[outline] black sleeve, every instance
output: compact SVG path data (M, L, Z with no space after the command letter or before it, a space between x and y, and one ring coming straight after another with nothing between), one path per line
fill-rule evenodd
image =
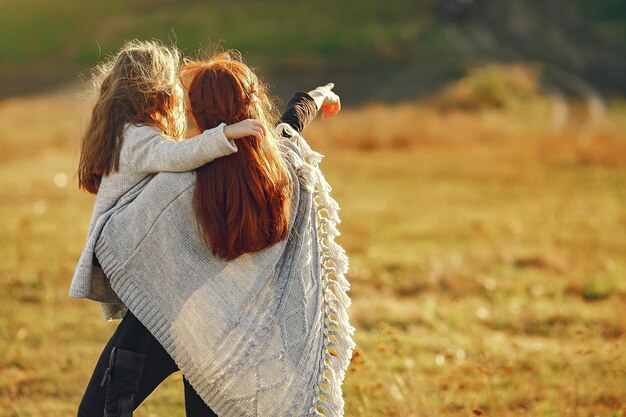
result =
M318 111L316 103L308 93L302 92L297 92L288 103L281 117L280 121L288 124L300 133L314 120L317 115Z

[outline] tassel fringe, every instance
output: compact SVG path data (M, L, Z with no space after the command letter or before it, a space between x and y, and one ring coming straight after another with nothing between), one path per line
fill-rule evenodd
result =
M322 261L322 279L324 310L324 327L323 340L324 350L320 359L321 370L315 390L316 394L311 409L311 416L337 417L344 415L344 403L341 386L355 346L352 337L355 329L350 325L347 310L351 303L347 292L351 286L345 277L350 263L344 249L334 241L340 234L336 226L340 223L339 214L339 204L329 195L332 189L324 177L318 166L324 156L311 149L306 141L293 129L287 128L300 152L301 160L293 151L287 152L287 156L294 164L305 187L314 194L316 225Z

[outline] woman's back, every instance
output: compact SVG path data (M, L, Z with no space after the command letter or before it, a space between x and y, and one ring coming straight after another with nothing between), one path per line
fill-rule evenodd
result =
M331 368L336 376L327 385L339 386L352 349L351 330L345 315L347 283L337 280L345 270L345 254L336 251L320 254L317 218L323 208L314 203L312 194L324 192L317 169L305 160L318 160L303 140L296 137L293 142L286 138L283 153L290 176L294 182L289 237L259 251L242 255L228 262L211 253L198 233L194 219L193 196L197 182L193 173L161 173L154 177L138 195L120 202L101 232L96 248L97 255L113 287L124 303L147 327L179 365L186 377L210 406L220 415L268 415L283 416L308 415L318 400L325 369ZM323 271L321 259L333 262L337 281L333 285ZM337 356L326 361L331 327ZM340 392L326 394L333 407L340 409L342 405ZM326 309L328 304L336 313L335 324Z

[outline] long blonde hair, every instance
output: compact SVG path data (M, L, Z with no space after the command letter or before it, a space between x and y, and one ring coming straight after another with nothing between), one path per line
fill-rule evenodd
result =
M147 124L160 129L163 133L176 139L181 139L185 128L185 115L183 95L178 76L180 57L178 50L155 41L143 41L133 40L125 44L118 53L96 67L93 71L93 85L97 92L97 96L87 128L82 138L82 146L78 171L79 187L91 193L97 193L103 175L119 170L119 160L125 123Z

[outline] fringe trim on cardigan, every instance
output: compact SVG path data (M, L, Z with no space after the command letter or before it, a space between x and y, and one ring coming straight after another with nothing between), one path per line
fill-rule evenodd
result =
M318 166L324 155L312 150L307 142L292 128L289 132L299 148L305 161L299 168L298 173L313 193L316 216L316 224L321 257L324 312L323 352L320 358L320 372L316 386L314 399L310 409L311 415L329 417L344 416L344 403L341 386L355 346L352 337L355 330L349 323L347 310L351 303L347 292L351 286L345 277L349 265L347 256L344 249L334 241L340 234L337 228L339 222L339 205L330 194L332 189L326 180Z

